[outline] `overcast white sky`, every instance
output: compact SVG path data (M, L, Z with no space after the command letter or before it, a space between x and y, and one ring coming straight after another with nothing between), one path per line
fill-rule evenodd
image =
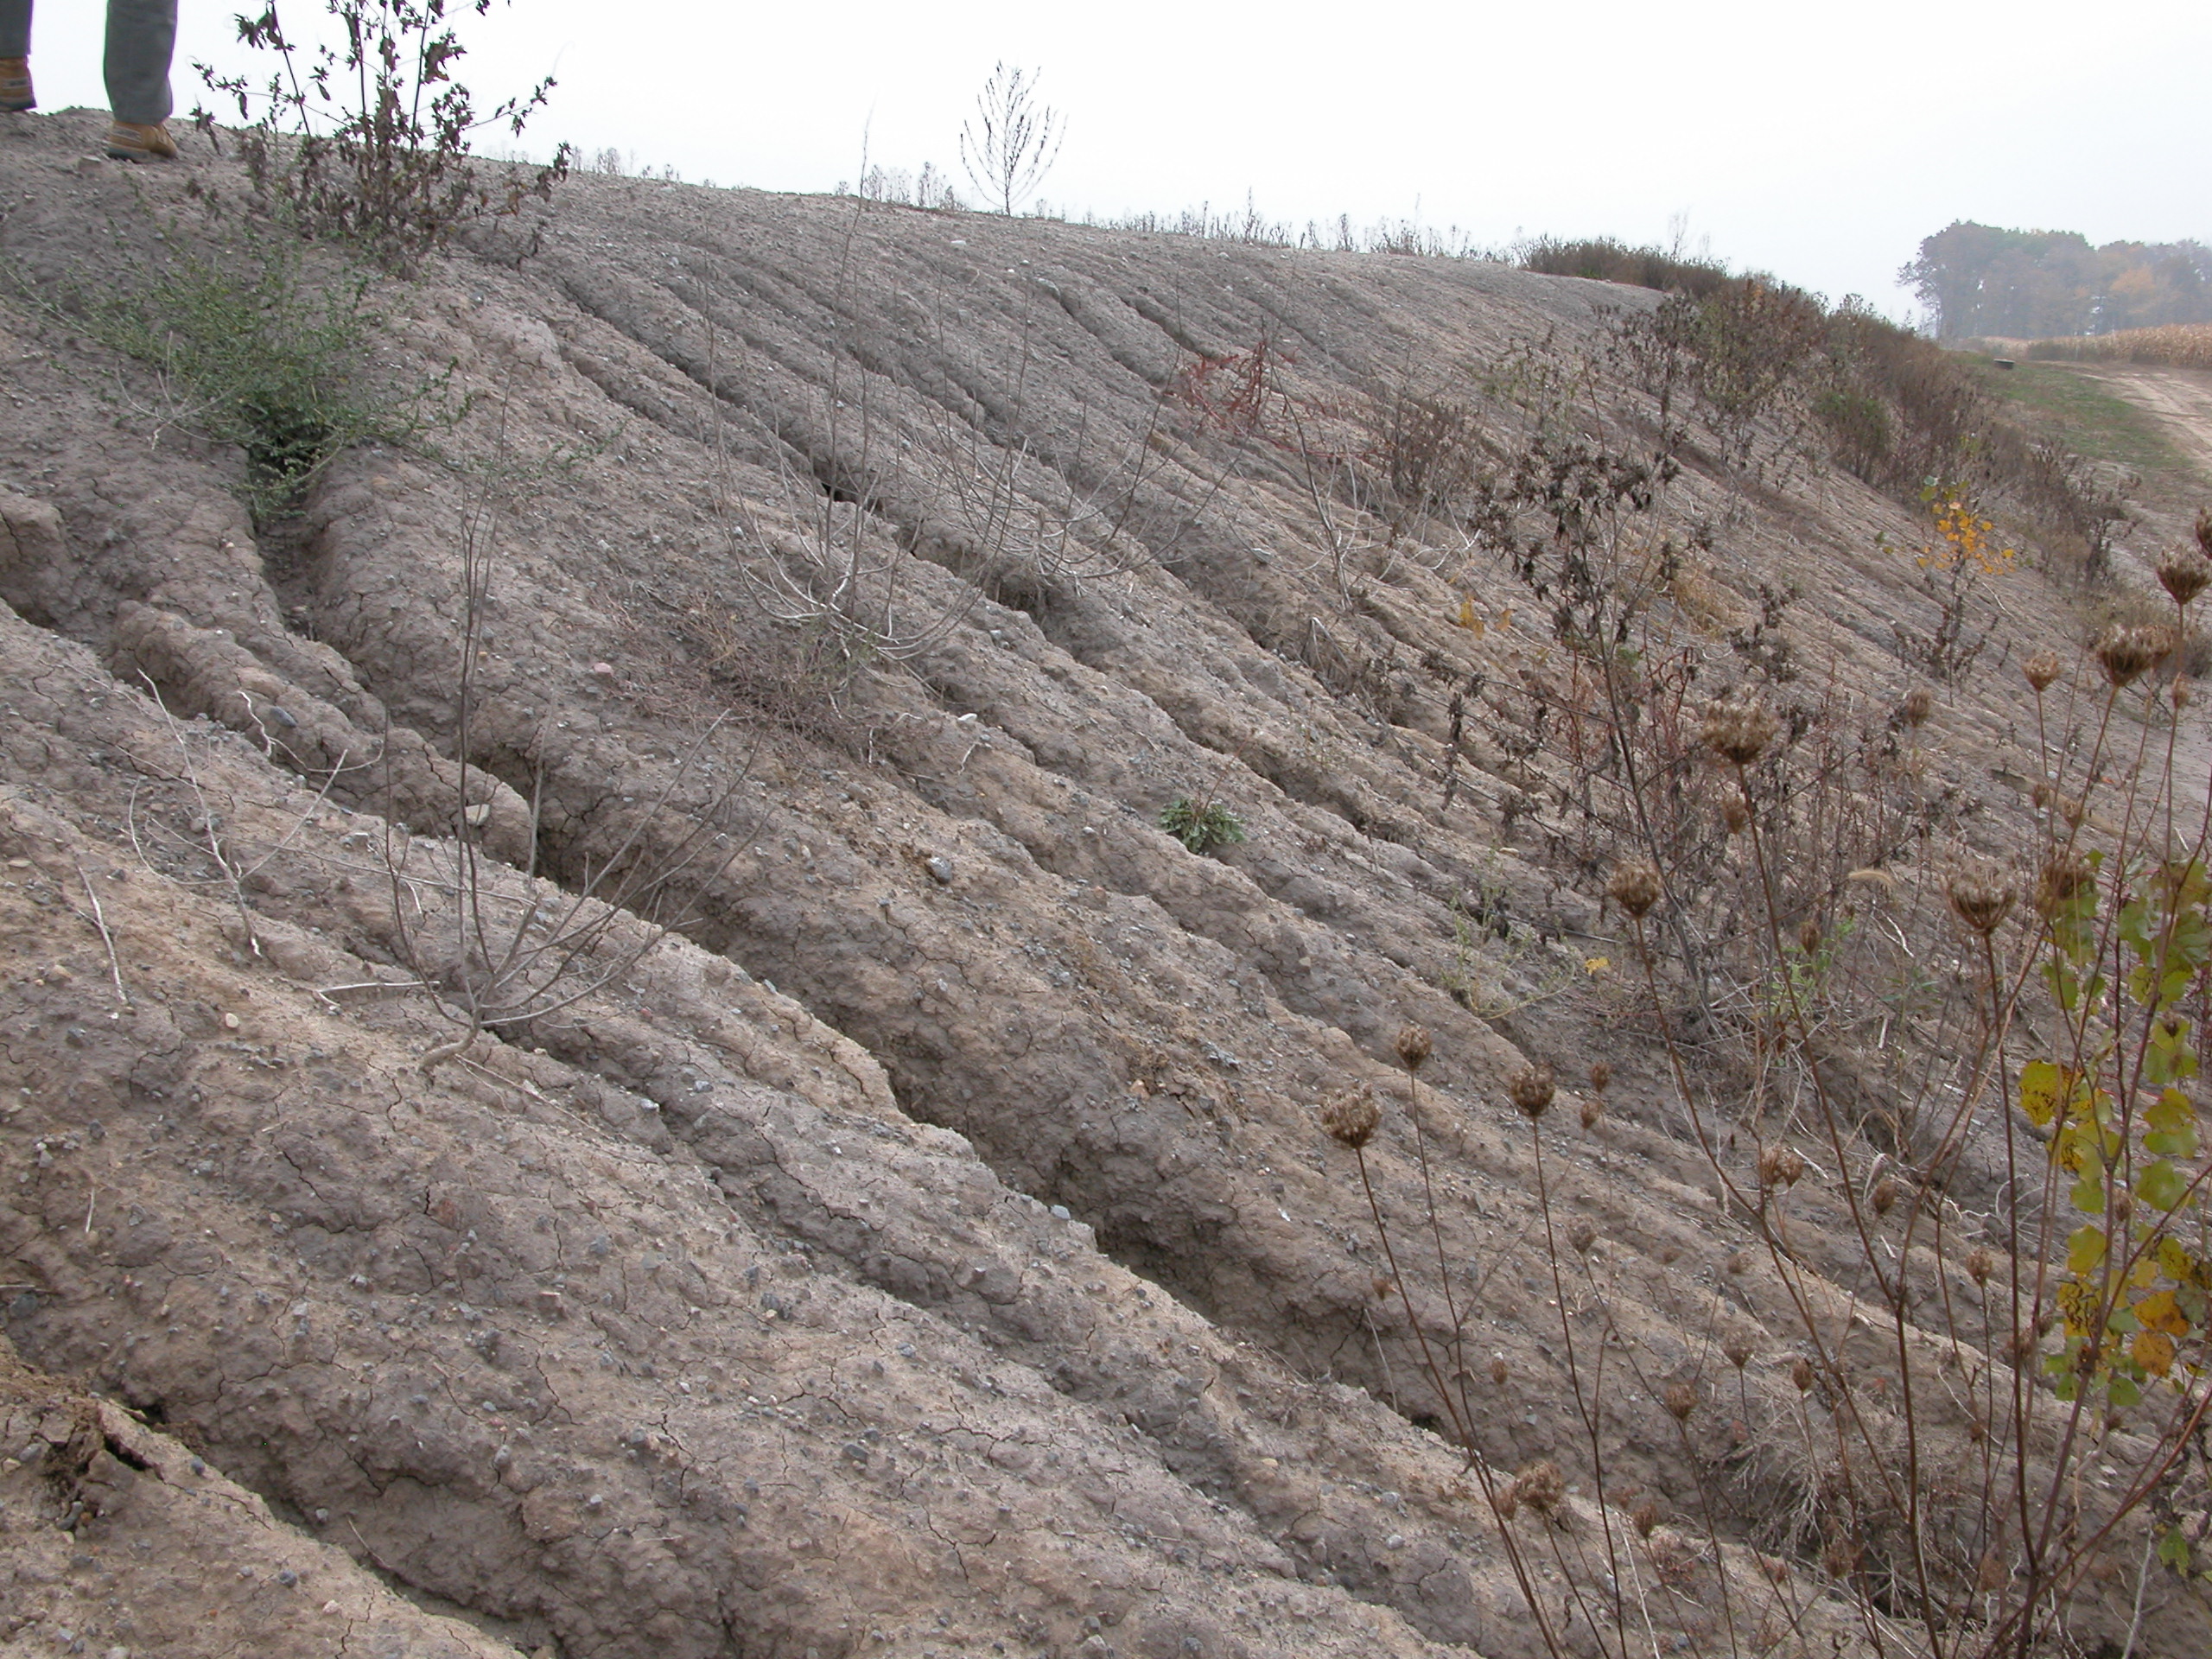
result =
M1542 5L1370 0L1354 5L1128 0L1080 8L996 0L850 0L831 7L699 0L517 0L469 24L467 79L481 93L511 91L548 72L561 82L531 147L564 138L722 183L813 192L857 175L863 142L881 165L957 168L956 136L995 60L1034 67L1068 123L1065 151L1043 194L1072 213L1237 207L1294 221L1419 218L1491 245L1538 232L1665 242L1675 215L1687 216L1690 245L1835 296L1858 291L1895 313L1909 303L1892 277L1922 238L1955 219L2082 231L2093 240L2212 238L2212 8L2202 0L1853 0L1847 5L1751 0L1575 0ZM92 0L41 0L34 58L46 106L103 103ZM181 109L195 101L194 56L237 63L232 3L186 0L176 84ZM299 32L321 11L321 0L290 0L281 14Z

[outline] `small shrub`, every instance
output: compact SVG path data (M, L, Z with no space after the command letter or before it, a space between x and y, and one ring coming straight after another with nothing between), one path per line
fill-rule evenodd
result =
M156 418L217 443L237 445L245 456L242 495L258 521L288 510L338 454L363 440L403 442L432 425L448 424L460 412L442 404L442 380L400 394L377 385L370 374L371 345L383 321L368 298L370 278L356 272L321 284L312 279L297 247L275 243L221 265L188 253L118 286L112 298L65 293L56 308L103 345L153 365L166 400Z
M1900 655L1946 683L1959 680L1986 648L1995 618L1993 610L1976 632L1975 612L1984 609L1980 591L1986 581L2000 580L2016 569L2017 551L1995 539L1993 524L1978 512L1962 491L1952 486L1934 483L1923 493L1933 516L1937 541L1925 545L1916 556L1918 588L1939 609L1936 629L1924 635L1893 623Z
M1740 281L1715 262L1684 259L1654 247L1633 247L1610 237L1572 240L1542 236L1516 249L1516 263L1522 269L1543 274L1573 276L1705 298Z
M1179 840L1193 854L1203 855L1218 846L1243 842L1247 839L1244 823L1226 808L1209 799L1196 799L1182 795L1169 803L1160 814L1160 826Z
M1476 407L1465 399L1419 387L1402 378L1378 390L1365 413L1370 438L1364 460L1384 487L1383 516L1395 534L1427 515L1454 510L1476 486L1484 458L1481 422Z
M453 77L465 49L448 20L452 0L324 0L344 44L308 48L284 33L275 5L236 21L239 41L280 60L264 86L196 65L209 90L238 107L243 157L257 194L306 234L349 242L390 268L406 269L471 221L514 213L529 197L544 198L570 169L571 151L564 143L544 167L505 167L496 178L480 173L470 150L474 133L501 126L518 137L555 86L551 79L480 114L470 89ZM493 0L461 0L460 8L483 16ZM213 118L203 110L197 118L212 130Z

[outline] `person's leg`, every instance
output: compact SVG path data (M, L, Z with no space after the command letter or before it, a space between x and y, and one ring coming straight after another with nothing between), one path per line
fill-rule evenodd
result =
M0 0L0 59L21 59L29 56L33 0Z
M27 63L30 36L32 0L0 0L0 111L20 111L36 107Z
M134 125L157 126L168 118L173 108L169 74L176 28L177 0L109 0L104 73L115 120Z

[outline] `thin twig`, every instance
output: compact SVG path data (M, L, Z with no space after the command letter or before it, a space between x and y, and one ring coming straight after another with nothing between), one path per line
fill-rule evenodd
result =
M80 860L75 861L77 869L92 909L92 919L105 946L111 969L111 975L121 1007L127 1011L134 1007L125 988L113 938L106 922L100 900Z

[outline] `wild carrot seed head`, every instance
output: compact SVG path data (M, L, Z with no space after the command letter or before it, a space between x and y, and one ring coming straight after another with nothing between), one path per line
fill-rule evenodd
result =
M1380 1111L1370 1086L1363 1084L1332 1094L1321 1109L1320 1122L1325 1132L1344 1147L1357 1151L1368 1143L1379 1123Z

